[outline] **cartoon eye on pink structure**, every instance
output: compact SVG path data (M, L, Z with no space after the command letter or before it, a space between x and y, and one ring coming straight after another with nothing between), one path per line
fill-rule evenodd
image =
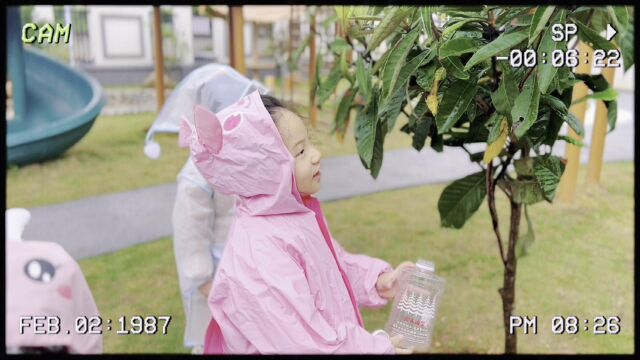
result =
M49 241L22 241L22 233L31 216L26 209L8 209L5 216L6 224L6 319L5 328L7 353L47 353L58 352L80 354L103 353L102 325L97 325L100 316L90 289L78 264L59 244Z

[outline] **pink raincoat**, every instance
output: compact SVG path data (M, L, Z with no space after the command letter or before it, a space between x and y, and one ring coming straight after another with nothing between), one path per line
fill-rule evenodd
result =
M184 119L181 130L181 144L190 146L195 165L215 191L236 196L236 217L230 229L223 255L215 276L208 302L213 316L205 340L205 353L395 353L394 347L386 335L373 335L365 330L358 307L382 307L388 302L379 296L375 287L379 274L393 270L387 262L366 256L347 253L330 234L318 200L311 196L302 198L297 189L294 177L295 161L283 142L257 91L215 114L198 105L195 110L195 128Z

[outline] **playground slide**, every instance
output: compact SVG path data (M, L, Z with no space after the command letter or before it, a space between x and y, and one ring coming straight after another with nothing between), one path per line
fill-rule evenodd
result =
M23 47L22 58L24 65L24 85L12 87L25 89L25 110L23 116L17 113L15 118L7 121L7 164L12 165L23 165L55 158L79 141L90 129L105 103L101 87L96 80L60 62L47 57L38 51Z

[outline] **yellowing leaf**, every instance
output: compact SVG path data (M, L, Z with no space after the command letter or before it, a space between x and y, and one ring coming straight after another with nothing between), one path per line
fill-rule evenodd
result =
M430 92L429 96L426 98L426 102L429 109L434 116L437 115L439 101L438 94L439 85L440 81L444 79L446 75L446 70L443 66L436 71L434 76L433 85Z
M438 99L436 94L432 92L429 95L426 99L426 102L428 107L432 113L432 114L437 115L438 105Z
M493 143L489 144L485 152L483 160L484 164L489 164L501 152L505 145L507 138L508 133L507 126L507 121L503 118L500 122L499 127L500 125L500 133L497 138Z

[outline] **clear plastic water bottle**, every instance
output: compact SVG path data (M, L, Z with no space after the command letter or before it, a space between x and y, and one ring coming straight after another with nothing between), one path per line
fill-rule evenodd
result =
M416 262L416 266L403 270L398 282L391 315L385 329L390 336L403 335L403 342L401 346L406 348L413 347L415 352L427 352L430 347L437 310L444 290L445 280L435 275L435 267L432 262L421 259Z

